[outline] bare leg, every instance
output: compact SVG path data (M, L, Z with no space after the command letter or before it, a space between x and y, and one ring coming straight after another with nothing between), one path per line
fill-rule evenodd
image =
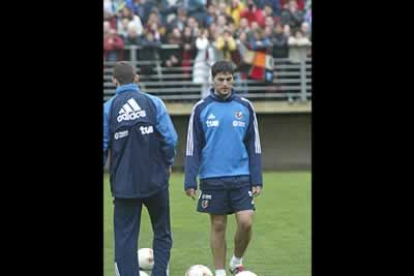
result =
M236 212L237 228L234 240L235 244L234 251L234 256L237 258L242 258L249 243L251 239L252 233L252 229L253 217L254 211L250 210L246 210L244 211Z
M210 244L212 250L215 268L218 269L225 269L226 249L226 239L225 239L227 220L227 215L220 215L210 214L211 223L211 227Z

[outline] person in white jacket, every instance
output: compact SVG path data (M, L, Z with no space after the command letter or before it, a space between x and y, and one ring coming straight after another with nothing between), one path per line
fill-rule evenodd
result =
M121 12L121 16L119 21L118 19L117 27L118 33L123 34L123 30L125 31L129 29L130 28L135 28L136 32L140 37L143 33L143 26L140 17L134 14L128 7L124 7Z
M205 29L200 31L199 35L196 40L196 47L198 52L194 61L193 72L193 82L201 85L201 97L203 98L209 94L210 74L210 69L215 60L214 50L209 40L209 29Z
M295 31L295 36L290 36L288 40L289 50L289 58L291 62L295 63L299 63L304 60L306 59L311 43L308 38L303 35L302 31L298 29L298 30Z

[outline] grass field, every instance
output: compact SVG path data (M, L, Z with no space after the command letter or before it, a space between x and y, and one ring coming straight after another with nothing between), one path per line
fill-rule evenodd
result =
M264 177L264 189L262 194L254 200L257 210L255 215L252 240L244 257L244 265L259 276L311 276L311 174L307 172L265 172ZM207 215L196 212L196 202L185 196L183 189L183 173L173 173L170 184L171 212L173 243L170 264L170 276L183 276L187 268L194 264L205 264L215 273L209 245L209 220ZM107 175L105 175L104 188L104 276L114 276L113 247L113 208ZM141 232L139 242L139 247L152 247L152 231L147 211L143 208ZM228 219L227 237L227 263L232 255L233 243L233 238L235 230L235 219L233 215Z

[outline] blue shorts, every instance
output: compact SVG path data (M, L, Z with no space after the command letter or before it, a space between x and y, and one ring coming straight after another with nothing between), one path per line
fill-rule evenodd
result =
M233 177L209 179L204 179L200 180L200 190L197 209L198 212L217 214L232 214L239 211L248 210L255 210L254 202L251 189L250 177L246 176L242 177Z

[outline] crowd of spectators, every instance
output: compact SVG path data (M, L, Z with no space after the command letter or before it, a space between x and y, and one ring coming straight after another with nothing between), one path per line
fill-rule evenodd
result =
M191 68L192 72L187 72L195 83L204 83L208 77L208 67L217 60L224 59L233 61L236 66L240 64L243 54L246 50L262 51L276 58L290 58L292 62L299 62L303 55L297 51L304 46L311 46L312 36L312 13L311 0L118 0L104 0L104 61L114 61L126 58L124 50L125 46L135 45L140 46L138 58L142 60L149 60L160 59L164 67L174 67ZM168 51L160 51L162 45L177 45ZM152 67L143 67L143 73L151 73Z

